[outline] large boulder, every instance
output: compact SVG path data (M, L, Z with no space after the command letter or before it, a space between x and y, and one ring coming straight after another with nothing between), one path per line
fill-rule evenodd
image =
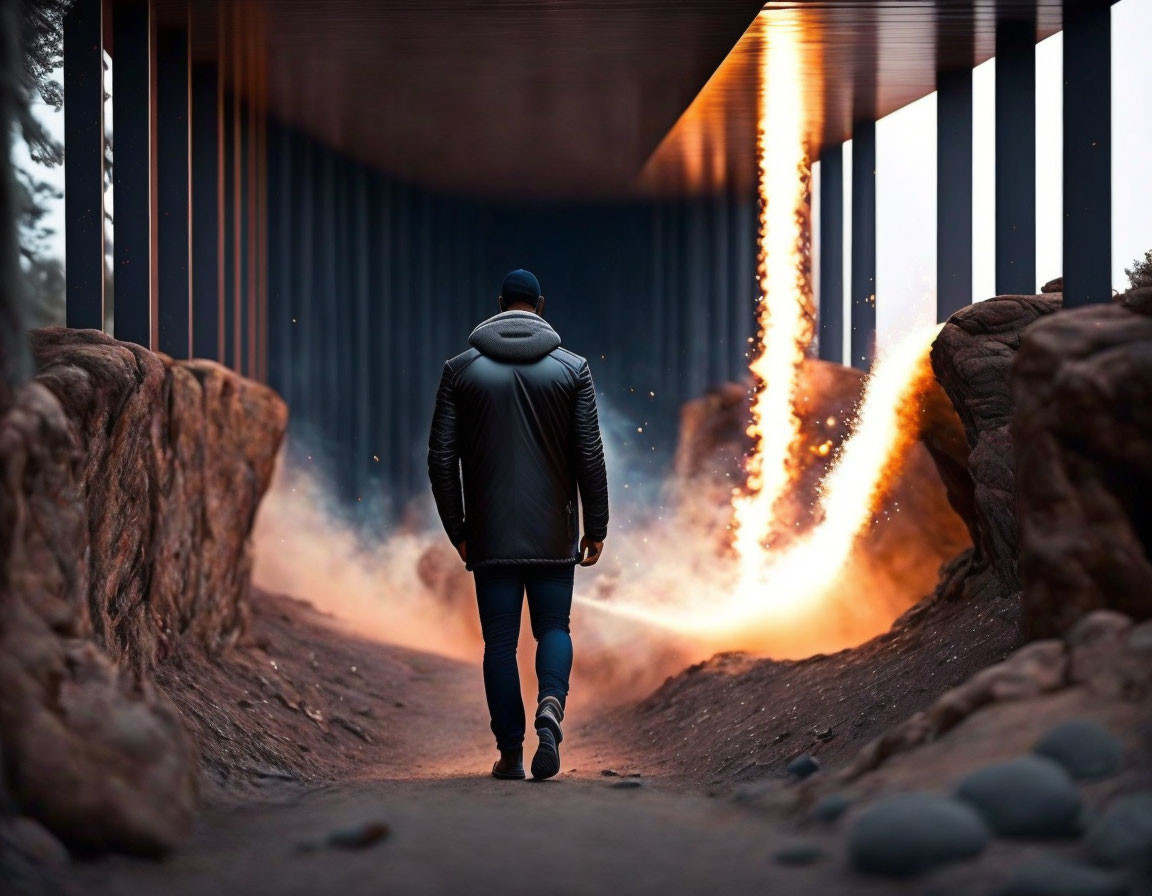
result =
M931 355L934 373L958 413L967 437L968 455L965 462L970 481L955 476L958 461L955 444L944 444L933 438L933 430L925 434L934 457L947 459L940 472L948 478L953 506L964 518L975 542L970 577L990 580L989 585L1010 594L1019 590L1017 559L1019 541L1015 508L1015 466L1010 426L1014 410L1011 371L1024 329L1060 308L1062 296L1057 293L1027 296L1001 296L964 308L950 318L935 341Z
M197 770L193 745L172 703L152 685L148 670L184 643L213 650L228 644L242 630L248 584L248 536L258 500L267 483L286 420L285 407L272 391L207 362L178 362L92 331L45 330L34 333L33 346L41 373L19 389L0 419L0 750L0 812L30 815L72 848L158 854L173 846L189 825L194 807Z
M244 600L250 586L251 559L248 540L259 501L268 486L287 421L286 405L274 391L210 361L177 362L133 344L119 342L98 331L56 328L34 331L31 344L39 370L36 379L57 398L82 451L76 473L76 498L84 509L88 543L87 597L94 637L113 657L147 669L182 641L214 649L234 641L244 628Z
M1024 335L1014 367L1015 414L1011 428L1016 460L1020 574L1025 619L1033 635L1058 634L1087 612L1107 607L1138 619L1152 616L1152 521L1146 496L1152 493L1152 317L1139 313L1128 302L1067 310L1032 325Z

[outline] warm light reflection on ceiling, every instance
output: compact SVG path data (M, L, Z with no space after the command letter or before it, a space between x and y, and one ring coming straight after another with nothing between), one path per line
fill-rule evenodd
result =
M809 142L822 131L822 116L812 114L812 96L823 89L819 75L819 54L818 23L789 9L767 9L760 13L648 160L639 177L641 188L660 192L705 193L752 187L756 174L755 165L744 164L749 154L741 148L758 146L758 125L761 115L762 91L766 89L792 97L802 137ZM785 83L764 86L764 74ZM771 49L773 42L779 55L789 57L785 60L773 60Z

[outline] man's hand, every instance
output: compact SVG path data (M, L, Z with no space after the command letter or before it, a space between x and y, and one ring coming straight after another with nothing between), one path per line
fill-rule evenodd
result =
M603 551L604 541L594 541L585 535L581 540L580 545L580 553L582 558L579 565L586 567L595 565L600 558Z
M465 539L455 546L460 557L463 562L467 563L467 543Z

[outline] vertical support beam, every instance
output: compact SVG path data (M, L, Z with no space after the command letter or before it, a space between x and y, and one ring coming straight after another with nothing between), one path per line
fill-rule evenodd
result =
M220 105L221 115L219 122L221 145L218 158L221 169L219 196L220 233L219 252L220 301L219 305L221 346L219 361L236 370L238 361L235 355L235 306L237 301L236 288L236 231L238 224L235 208L235 198L238 193L235 158L235 95L224 87L225 76L222 71L220 78Z
M158 349L176 358L189 358L192 352L191 284L190 257L190 90L188 33L186 27L162 30L156 36L157 178L156 200L157 254L157 311Z
M67 156L65 171L66 322L68 327L103 329L105 321L104 156L103 17L101 0L75 0L64 19L64 80L65 98L64 121Z
M1089 0L1066 10L1063 43L1064 66L1063 115L1063 215L1064 307L1111 301L1111 9L1108 0Z
M197 63L191 69L191 211L192 215L191 236L192 353L194 357L221 360L219 337L220 318L219 311L220 296L219 255L220 225L219 190L220 169L219 158L220 146L218 73L214 63Z
M824 148L820 156L820 218L818 225L820 229L819 338L819 357L823 360L843 363L843 292L844 282L843 259L843 144Z
M971 68L937 73L937 321L945 321L955 312L971 303L972 293L973 152L973 101Z
M1035 58L1036 26L1034 18L998 22L996 32L995 108L995 192L996 242L995 287L997 294L1030 294L1035 292L1036 245L1035 226L1036 179L1035 162Z
M113 21L113 115L115 131L113 170L115 205L114 267L115 273L115 337L152 348L155 322L154 159L154 33L150 0L133 0L116 6Z
M875 283L876 271L876 202L875 179L876 157L875 121L856 121L853 130L852 172L852 227L850 295L851 299L851 366L866 370L871 366L875 351L876 309Z

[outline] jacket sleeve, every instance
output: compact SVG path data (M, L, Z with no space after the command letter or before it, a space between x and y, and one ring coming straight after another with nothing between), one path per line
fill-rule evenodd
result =
M438 390L429 439L428 463L430 483L439 515L445 530L453 545L457 545L466 538L466 531L457 442L456 411L452 370L446 362Z
M609 513L607 481L602 441L599 427L595 391L589 367L586 361L578 374L578 379L573 423L576 440L576 466L577 482L583 511L584 535L595 541L603 541L606 536Z

